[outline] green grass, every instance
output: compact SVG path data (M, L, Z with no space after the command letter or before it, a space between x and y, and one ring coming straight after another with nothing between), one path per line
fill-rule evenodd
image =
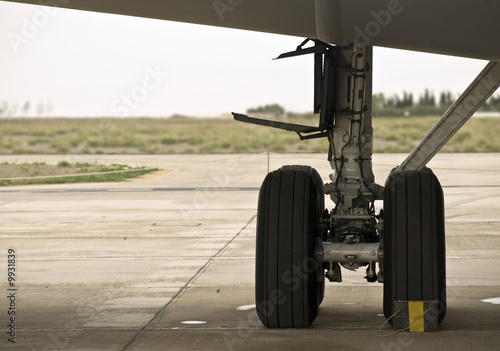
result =
M62 161L55 165L49 165L45 163L24 163L20 164L10 163L4 163L0 164L0 171L1 177L0 182L0 186L47 184L81 183L96 182L118 182L144 175L159 170L155 168L131 167L126 165L114 164L110 166L86 163L71 163L66 161Z
M295 133L237 122L231 119L198 119L179 116L167 119L154 118L100 119L96 118L46 119L10 119L0 121L0 154L168 154L177 153L181 154L244 153L274 152L279 153L326 153L328 149L327 139L319 139L300 141ZM374 131L374 152L409 153L437 121L438 117L377 117L373 119ZM500 124L498 119L472 118L462 129L444 148L442 152L500 152ZM292 123L313 125L317 124L316 118L309 115L305 115L287 119Z
M437 121L439 117L417 117L413 118L374 118L374 152L405 153L410 152L427 133ZM497 135L500 135L500 120L495 118L473 118L444 146L441 152L500 152L500 140Z

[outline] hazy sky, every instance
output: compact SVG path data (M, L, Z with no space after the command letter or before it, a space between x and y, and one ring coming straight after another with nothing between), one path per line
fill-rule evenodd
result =
M21 105L28 100L35 104L41 101L52 101L51 116L168 116L175 114L202 116L216 116L232 111L245 112L247 108L270 103L279 103L290 111L303 112L312 110L312 56L273 61L278 54L292 50L301 42L301 38L121 16L46 8L0 1L0 101L16 102ZM404 89L418 96L427 87L437 93L446 89L458 93L465 89L485 65L484 61L379 48L374 49L374 91L388 94L401 93Z

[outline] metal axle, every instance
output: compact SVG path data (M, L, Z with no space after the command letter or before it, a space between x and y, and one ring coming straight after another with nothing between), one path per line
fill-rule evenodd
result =
M360 263L379 262L379 243L361 243L355 244L337 243L323 242L322 247L323 253L322 258L322 262L352 263Z

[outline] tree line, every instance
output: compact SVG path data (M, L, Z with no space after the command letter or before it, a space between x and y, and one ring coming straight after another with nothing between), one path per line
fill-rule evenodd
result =
M395 94L387 96L383 93L377 93L373 94L372 104L374 116L415 116L442 115L460 95L454 94L450 91L443 91L436 96L431 90L425 89L424 93L417 98L410 92L403 91L401 94ZM23 116L49 116L54 106L51 101L41 101L35 104L29 101L22 103L15 102L11 103L5 101L0 101L0 118ZM287 112L284 107L277 104L270 104L247 109L247 113L252 114L268 114L279 118L281 117L297 115L295 113ZM491 97L482 106L479 111L486 112L500 112L500 94L496 94Z
M441 115L453 104L460 94L455 94L450 91L443 91L436 96L431 90L427 89L416 98L412 93L404 91L400 94L395 94L387 96L383 93L377 93L373 95L372 104L374 116L390 117L415 116L436 116ZM247 110L247 114L262 114L272 116L278 118L291 117L301 115L292 112L286 111L284 107L278 104L269 104L262 106L254 107ZM483 112L500 112L500 94L496 94L489 98L478 111Z
M25 101L24 103L14 102L10 102L3 100L5 101L0 101L0 118L6 118L22 116L22 117L29 116L36 116L40 117L49 115L53 108L53 105L51 101L41 101L35 104L29 101Z
M374 116L414 116L437 115L441 115L450 107L460 94L454 94L450 91L443 91L436 96L432 91L427 89L416 99L412 93L404 91L400 94L395 94L387 96L383 93L378 93L374 94L372 103ZM484 103L479 111L486 112L500 112L500 95L494 95Z

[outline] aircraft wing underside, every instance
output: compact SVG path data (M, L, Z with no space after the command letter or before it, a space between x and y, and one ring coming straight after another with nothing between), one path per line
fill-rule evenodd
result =
M314 0L200 0L145 0L141 1L129 0L48 0L47 5L55 4L65 8L134 16L224 27L250 30L305 37L316 37L315 11ZM31 4L41 4L38 0L22 0L17 2Z
M41 4L65 8L159 19L257 31L311 38L334 44L351 43L388 47L500 61L500 2L495 0L331 0L146 0L142 1L130 0L7 0L9 1L30 4Z

